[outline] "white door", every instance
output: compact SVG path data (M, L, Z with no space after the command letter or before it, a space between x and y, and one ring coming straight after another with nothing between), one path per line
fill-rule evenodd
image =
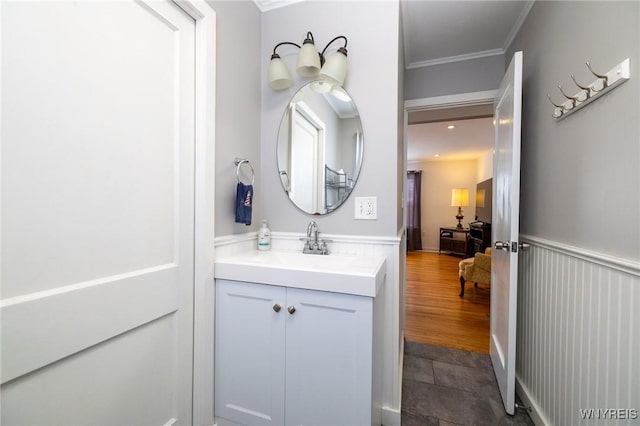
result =
M291 151L290 157L291 161L291 177L290 196L301 209L309 213L316 213L324 210L324 192L322 188L324 181L324 171L323 167L324 161L321 126L313 120L300 112L297 108L292 108Z
M518 259L520 173L521 114L522 96L522 52L516 52L498 90L494 108L495 130L495 141L492 238L496 245L492 253L491 328L490 355L505 408L508 414L514 414L515 391L516 323Z
M194 21L170 2L0 2L2 31L1 194L1 384L2 424L87 424L132 425L191 424L192 396L194 245Z

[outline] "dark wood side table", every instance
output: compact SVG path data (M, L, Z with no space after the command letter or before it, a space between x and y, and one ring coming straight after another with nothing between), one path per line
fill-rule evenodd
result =
M468 242L469 228L444 227L440 227L440 238L439 253L447 252L463 256L466 256L468 252Z

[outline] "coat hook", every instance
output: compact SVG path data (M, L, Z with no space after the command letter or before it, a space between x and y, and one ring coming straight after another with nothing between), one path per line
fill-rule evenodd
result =
M594 92L598 92L602 90L607 87L608 83L608 78L606 75L602 75L595 72L592 69L589 61L586 61L586 65L589 70L593 75L597 77L603 81L603 87L599 89L596 89L593 85L591 88Z
M590 61L585 62L586 66L593 77L584 76L589 81L586 85L579 82L574 74L570 74L572 81L579 90L570 88L574 85L568 86L569 90L565 91L561 85L557 85L560 92L565 99L561 99L559 104L555 102L549 94L545 94L554 108L552 116L556 121L563 119L595 100L599 99L599 97L629 80L631 75L630 64L630 58L627 58L611 69L602 74L595 72L592 67ZM568 93L572 93L571 97Z
M589 98L590 96L591 88L587 86L588 87L583 86L577 82L574 74L571 74L571 77L576 86L583 90L585 96L584 99L579 99L578 98L579 102L583 102Z
M565 93L562 88L561 85L558 85L559 90L562 94L564 96L571 101L572 107L572 108L576 106L576 102L578 102L578 97L570 96ZM571 109L571 108L567 108L570 109ZM566 107L565 109L567 109Z
M553 118L558 118L562 116L564 111L564 107L561 105L557 105L551 98L549 94L547 94L547 97L552 105L555 107L553 114Z

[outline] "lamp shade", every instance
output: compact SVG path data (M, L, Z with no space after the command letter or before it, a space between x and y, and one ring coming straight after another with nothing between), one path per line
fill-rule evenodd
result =
M327 93L331 91L333 87L333 84L324 80L316 80L310 84L310 88L316 93L322 94L323 93Z
M451 206L454 207L469 206L469 193L468 189L464 188L453 188L451 194Z
M320 77L323 79L338 85L342 86L346 77L348 68L347 51L345 48L341 47L338 51L328 58L320 71Z
M277 54L273 54L268 68L268 85L274 90L281 90L289 88L294 84L286 64Z
M305 40L305 42L300 49L298 54L296 70L299 75L306 77L313 77L318 75L321 67L320 60L320 56L313 43L310 41Z
M478 189L476 193L476 206L479 207L485 207L486 192L485 189Z

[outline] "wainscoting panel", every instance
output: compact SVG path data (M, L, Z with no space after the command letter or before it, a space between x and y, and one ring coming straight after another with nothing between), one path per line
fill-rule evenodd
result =
M521 241L531 244L531 249L521 252L519 271L516 379L519 394L533 409L532 416L537 424L560 425L595 425L599 424L640 425L640 263L606 256L531 237L521 236Z

